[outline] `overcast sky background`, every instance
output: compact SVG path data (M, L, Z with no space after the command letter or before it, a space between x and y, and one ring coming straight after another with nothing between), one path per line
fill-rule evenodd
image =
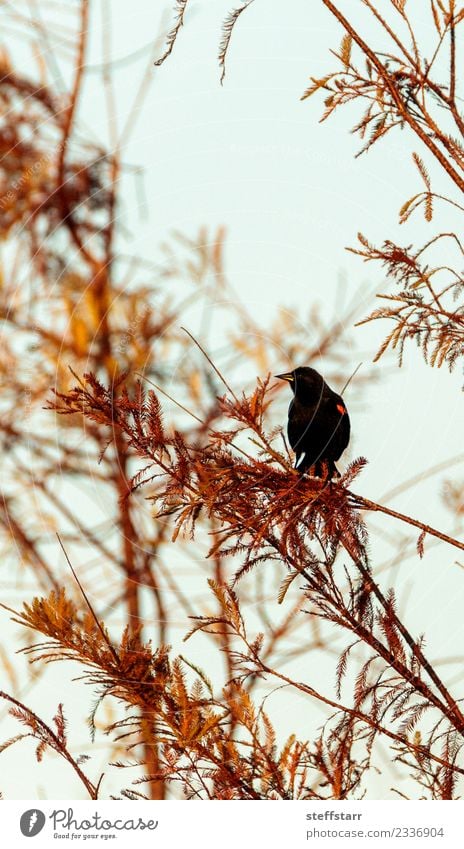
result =
M341 29L319 2L256 0L241 17L234 33L227 61L227 75L221 87L217 56L221 23L231 6L230 1L192 2L173 53L163 67L151 70L152 81L125 152L125 162L141 167L141 180L127 172L122 215L132 235L127 243L132 253L159 260L159 244L176 229L194 238L201 226L227 228L226 272L244 302L263 322L274 317L279 305L300 309L303 318L313 300L321 301L328 316L338 309L337 298L349 299L360 289L359 320L375 306L375 293L388 290L379 267L366 266L344 248L355 243L358 229L375 242L390 237L405 245L426 240L432 230L457 228L454 213L441 213L431 226L419 216L400 228L397 213L403 202L420 188L419 177L411 162L411 151L417 149L406 131L391 135L364 157L353 159L360 142L348 133L360 110L342 112L321 126L322 98L299 99L311 76L321 76L336 65L328 50L339 46ZM462 451L462 371L431 370L411 347L401 370L390 357L377 365L379 379L369 392L366 405L352 417L353 436L351 456L366 455L369 465L357 483L357 490L377 501L401 482ZM102 26L111 26L113 59L122 60L140 51L139 58L121 64L116 71L120 126L129 115L138 83L146 70L153 43L170 19L169 3L112 2L112 22L102 21L102 4L93 3L88 75L81 111L82 125L106 142L106 125L100 72ZM417 557L402 566L397 586L414 588L408 602L408 625L419 634L426 616L431 659L459 654L464 632L462 609L464 575L453 550L433 545L422 562ZM388 503L448 531L452 519L441 506L437 478L425 480ZM51 794L64 799L80 791L65 767L29 764L29 795ZM9 798L25 798L19 748L2 756L9 777L1 782ZM353 331L368 366L387 328L378 323ZM61 671L51 668L33 691L34 704L50 710L50 688L61 681ZM82 716L82 705L67 706L71 715ZM304 736L306 704L297 718ZM288 367L276 354L275 372ZM404 529L388 524L393 533L409 535ZM459 478L463 465L454 467L450 477ZM353 351L352 371L360 357ZM244 375L251 386L257 375ZM437 172L424 154L432 175ZM447 191L444 177L439 185Z

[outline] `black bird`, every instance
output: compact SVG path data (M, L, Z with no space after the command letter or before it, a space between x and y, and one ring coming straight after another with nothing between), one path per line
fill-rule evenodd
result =
M320 477L324 476L324 464L326 464L326 475L329 480L334 476L340 476L335 464L347 446L350 438L350 421L343 398L332 390L317 371L308 367L299 367L290 372L275 376L289 382L294 395L289 407L288 424L288 436L290 444L296 455L295 467L301 474L314 466L314 475Z

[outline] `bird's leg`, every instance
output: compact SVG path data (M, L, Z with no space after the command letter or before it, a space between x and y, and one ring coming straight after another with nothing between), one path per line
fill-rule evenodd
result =
M303 451L303 454L298 456L295 463L295 469L300 475L305 476L312 478L320 479L321 475L321 468L318 460L314 465L308 466L305 465L305 454Z
M328 474L326 480L326 485L328 485L331 491L335 485L335 482L342 476L338 470L333 461L328 461Z

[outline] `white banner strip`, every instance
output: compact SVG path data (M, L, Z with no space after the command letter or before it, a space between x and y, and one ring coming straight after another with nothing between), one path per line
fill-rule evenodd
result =
M2 845L12 847L28 845L37 849L65 844L103 846L109 843L117 849L135 849L143 846L197 849L250 849L254 846L269 849L295 849L299 847L384 847L388 845L439 848L464 846L463 827L464 802L388 801L339 802L271 801L168 801L164 802L90 801L62 802L64 801L0 801Z

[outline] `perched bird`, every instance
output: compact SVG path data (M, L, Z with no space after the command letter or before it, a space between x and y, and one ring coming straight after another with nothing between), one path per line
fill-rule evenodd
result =
M274 376L279 379L288 381L294 396L289 406L288 425L288 436L290 444L296 455L295 468L302 473L314 466L314 476L324 477L324 464L326 464L326 475L328 479L340 476L335 464L347 446L350 438L350 421L343 398L332 390L317 371L308 367L299 367L290 372Z

